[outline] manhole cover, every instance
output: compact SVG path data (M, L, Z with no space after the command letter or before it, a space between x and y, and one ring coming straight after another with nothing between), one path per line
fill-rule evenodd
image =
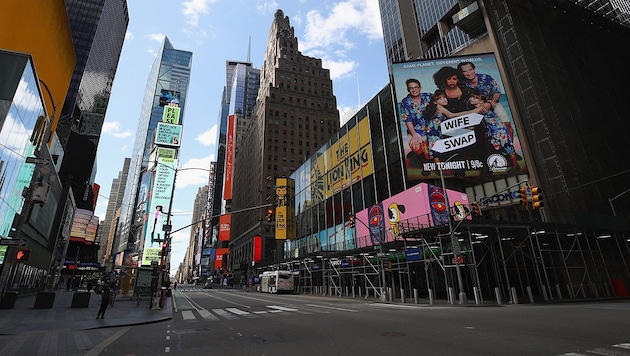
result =
M386 332L381 334L382 336L391 337L399 337L406 336L406 333L398 332Z

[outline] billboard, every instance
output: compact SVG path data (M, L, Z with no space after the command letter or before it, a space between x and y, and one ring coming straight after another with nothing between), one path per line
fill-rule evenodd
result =
M76 209L73 219L72 226L70 232L70 238L75 241L79 241L79 239L88 242L94 242L99 222L99 217L95 215L92 211L85 209Z
M342 136L322 153L318 152L317 157L311 164L311 185L313 189L314 204L323 201L364 178L374 173L372 158L373 157L368 117L364 117L356 126L349 129L347 133Z
M281 178L276 178L276 197L275 220L275 239L294 239L296 234L295 221L295 211L294 207L295 197L295 182L293 179Z
M159 261L159 256L161 249L161 243L165 238L165 233L162 227L168 222L168 211L174 187L177 163L177 159L157 157L157 165L153 184L147 204L147 215L145 223L144 236L144 247L142 261L142 266L146 266L150 265L152 261Z
M161 89L159 100L159 106L165 106L169 104L175 104L179 105L180 97L180 92L178 91L174 91L166 89Z
M231 227L231 214L224 214L219 216L219 230L218 241L229 241L230 239Z
M359 248L376 245L400 239L401 224L412 226L416 229L447 224L449 211L453 213L454 220L459 221L465 219L470 219L470 209L467 193L447 189L450 210L446 203L443 187L421 183L381 202L361 211L356 214L357 243Z
M235 154L236 134L236 125L235 120L236 120L234 115L230 115L228 118L228 127L226 141L225 166L224 171L224 190L223 194L224 200L231 200L232 198L233 167L234 158Z
M181 139L182 133L182 125L171 124L162 122L158 122L156 130L155 143L156 145L160 145L178 147L180 146Z
M162 118L162 122L166 123L175 124L179 124L180 112L180 108L177 106L172 106L168 105L164 107L164 109Z
M434 179L440 177L440 169L445 177L470 177L515 174L526 171L522 150L507 99L503 89L503 82L493 53L398 63L393 64L394 85L400 123L403 135L403 144L407 173L410 180Z

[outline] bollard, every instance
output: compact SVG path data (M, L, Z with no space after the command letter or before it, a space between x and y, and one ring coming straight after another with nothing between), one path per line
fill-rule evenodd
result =
M451 304L455 304L455 302L454 289L451 287L449 287L448 290L449 303Z
M478 293L479 292L477 287L475 285L473 288L473 291L475 299L475 304L480 304L480 301Z
M394 301L393 294L393 288L389 287L387 289L389 298L388 300L393 302Z
M541 285L541 289L543 294L543 297L545 301L548 301L549 299L546 286L545 285Z
M511 288L511 293L512 303L514 304L518 304L518 297L517 295L516 288L514 287Z
M532 287L528 286L526 288L528 295L530 303L533 304L534 302L533 294L532 293L531 288ZM545 299L546 301L546 298Z
M556 284L555 287L557 295L559 300L562 300L563 298L561 290L559 284Z
M568 293L570 299L574 299L575 297L574 295L570 284L567 284L566 286Z
M495 297L498 305L501 305L502 303L502 301L500 293L500 289L497 287L495 287Z
M418 295L418 291L415 287L413 290L414 302L415 304L419 304Z
M434 297L434 293L432 289L427 290L429 291L429 303L432 305L436 304L435 303Z

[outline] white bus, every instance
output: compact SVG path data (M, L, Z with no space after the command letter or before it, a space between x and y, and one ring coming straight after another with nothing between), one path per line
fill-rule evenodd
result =
M285 292L294 292L294 274L289 271L265 271L260 276L261 281L260 292L272 293Z

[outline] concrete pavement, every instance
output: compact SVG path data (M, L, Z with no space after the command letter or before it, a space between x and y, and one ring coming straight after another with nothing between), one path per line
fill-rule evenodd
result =
M53 307L46 309L35 309L36 294L18 297L13 309L0 309L0 355L82 355L97 354L100 348L115 339L115 335L131 326L169 320L173 315L171 298L167 296L164 308L152 310L149 297L142 297L139 303L137 299L117 295L113 303L107 308L104 319L96 319L102 296L91 291L87 308L71 308L74 292L58 290L55 295Z

